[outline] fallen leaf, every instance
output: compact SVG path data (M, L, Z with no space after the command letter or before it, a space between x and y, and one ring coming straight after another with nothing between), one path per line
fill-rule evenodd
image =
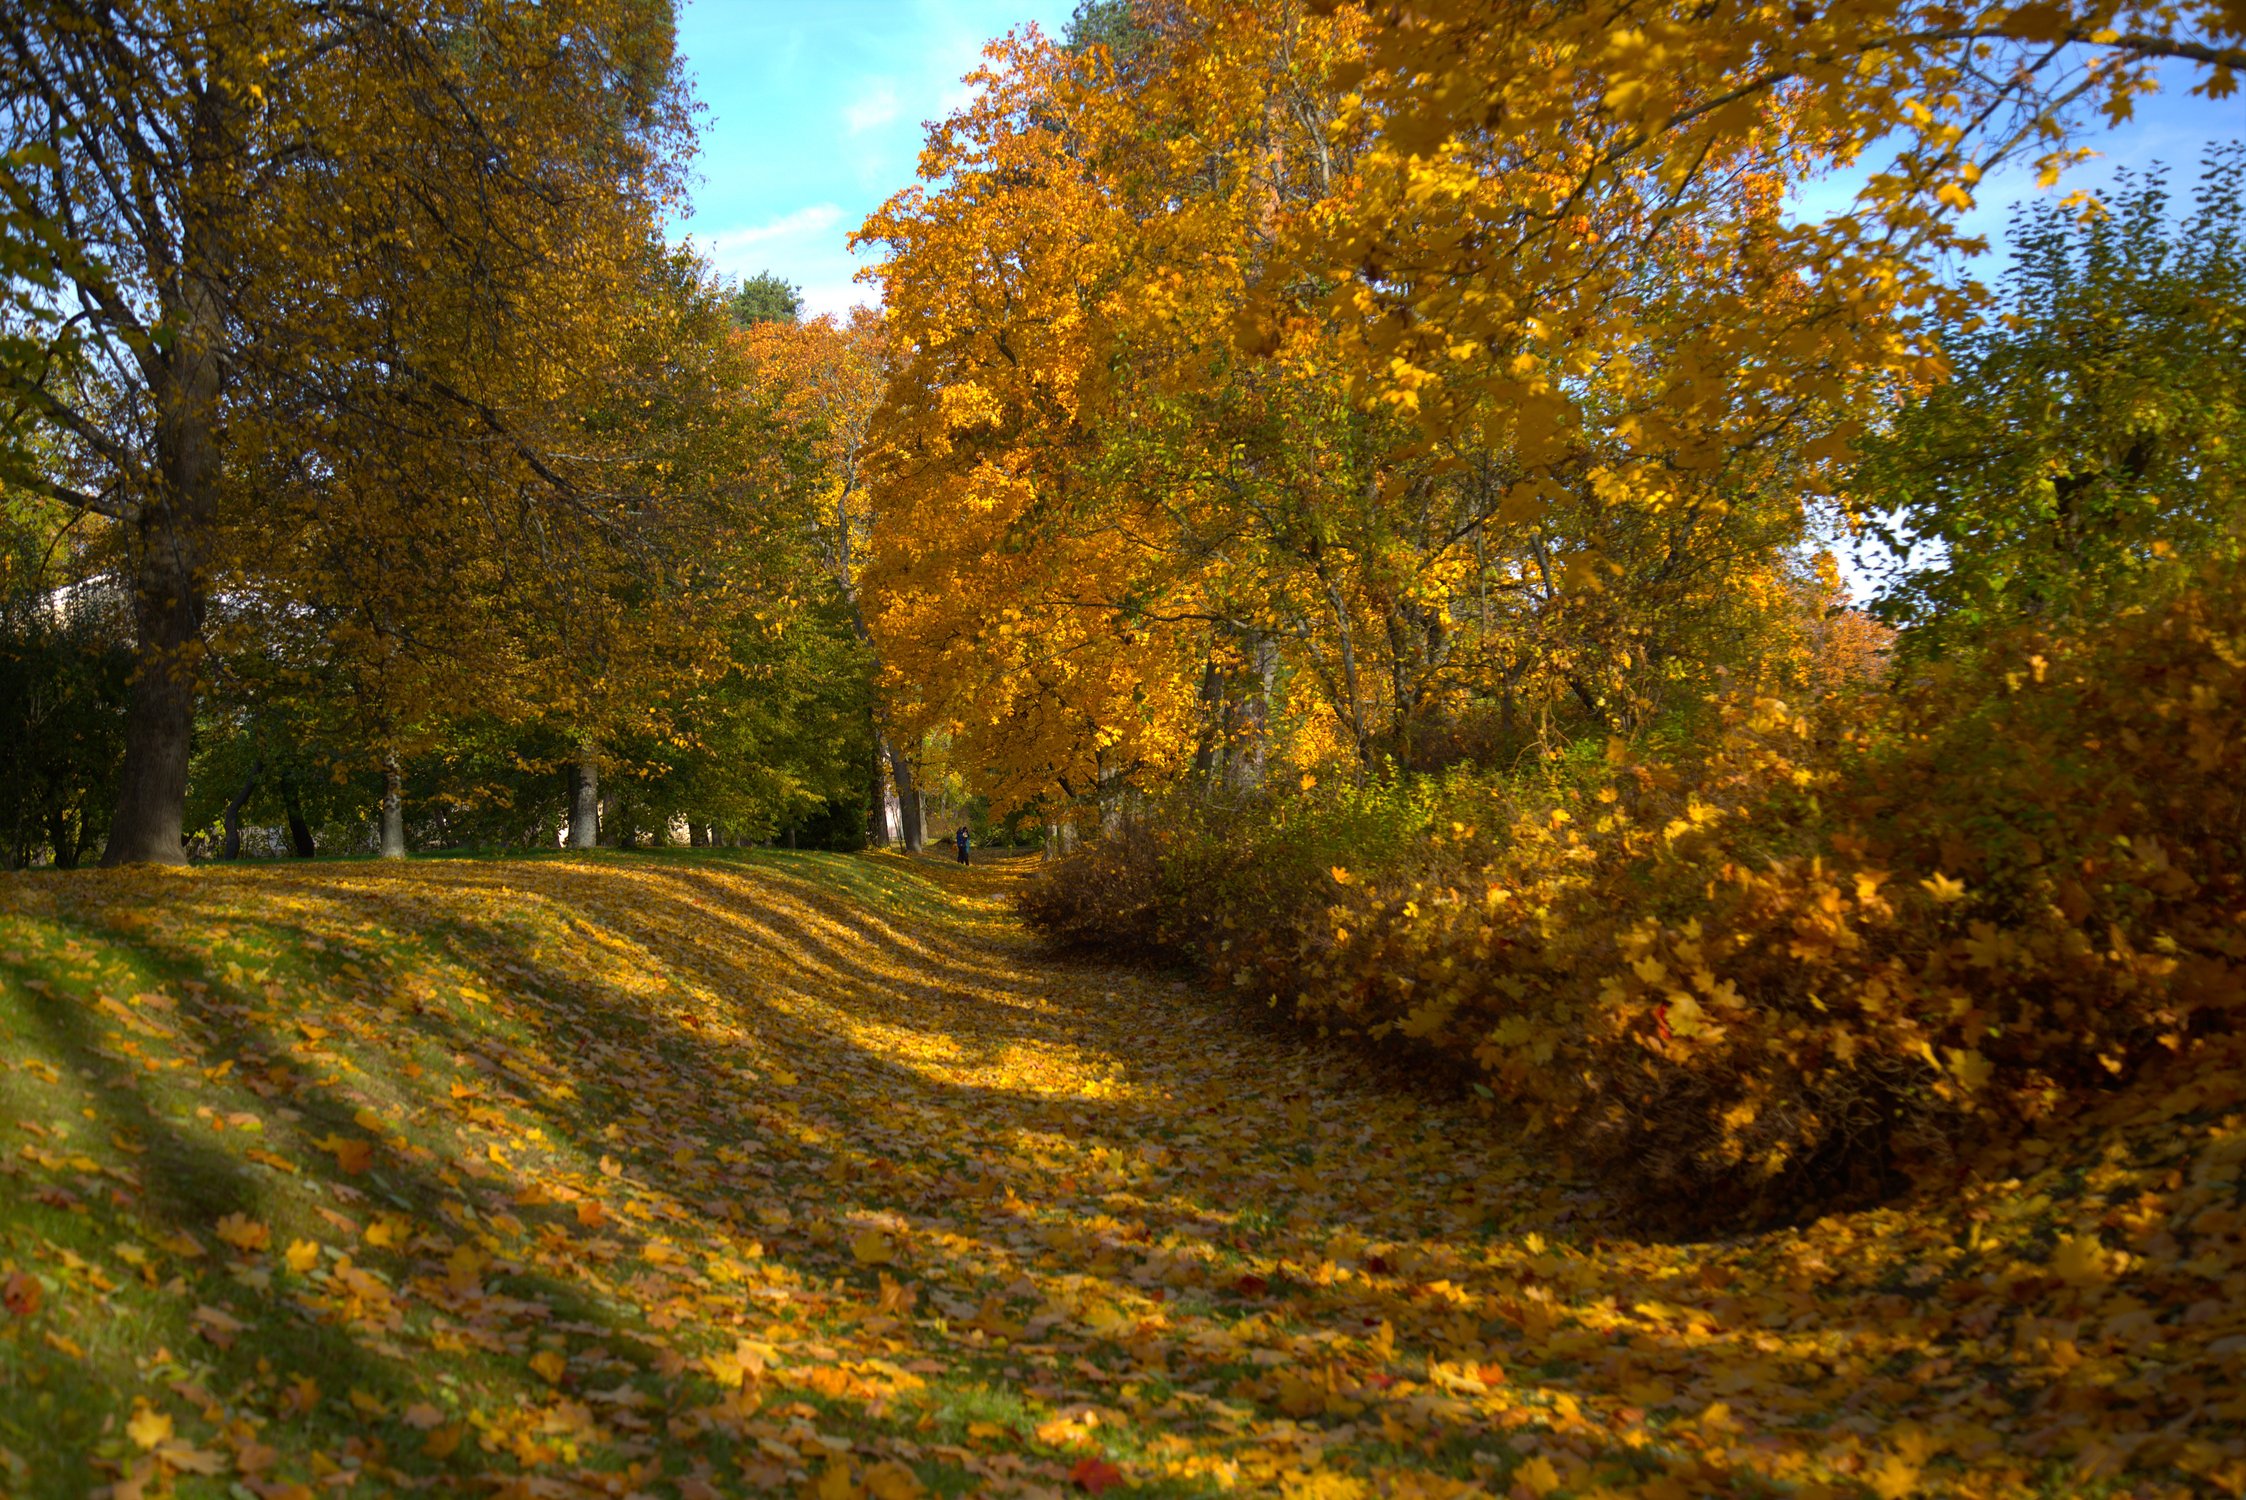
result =
M1070 1480L1078 1489L1097 1495L1124 1482L1125 1475L1118 1467L1097 1456L1088 1456L1078 1461L1070 1472Z
M168 1413L160 1412L143 1403L138 1405L125 1426L126 1435L137 1446L145 1450L153 1449L174 1436L174 1420Z

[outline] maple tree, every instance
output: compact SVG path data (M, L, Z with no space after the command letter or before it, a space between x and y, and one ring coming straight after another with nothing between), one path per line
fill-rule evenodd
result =
M1979 181L2022 155L2063 172L2090 109L2121 115L2166 60L2221 99L2241 60L2236 5L1532 4L1091 0L1058 39L1030 28L994 44L907 188L869 219L882 311L813 319L781 276L730 283L659 236L689 141L667 5L641 0L466 8L435 0L50 1L0 19L1 682L29 703L9 756L15 861L71 862L113 774L112 861L172 859L186 821L224 857L291 849L537 849L539 857L56 872L0 880L0 1488L292 1500L347 1487L543 1495L1267 1493L1334 1500L1511 1495L2202 1493L2246 1489L2240 1299L2245 598L2235 480L2237 161L2219 154L2184 224L2152 187L2027 217L2005 302L1951 270ZM1001 832L1046 823L1044 866L712 848L799 833L856 850L895 788L911 855L921 786ZM1867 615L1812 537L1839 521L1949 546ZM1798 189L1852 171L1866 184L1845 210L1805 216Z
M1575 383L1603 424L1562 456L1523 441L1512 425L1535 404L1492 389L1474 423L1427 438L1416 405L1368 393L1364 338L1335 316L1275 316L1264 289L1304 230L1350 212L1377 141L1333 78L1355 65L1368 23L1358 11L1209 6L1132 12L1128 56L1026 34L993 48L977 103L934 130L922 177L865 227L892 252L879 272L901 357L877 426L876 626L912 722L955 736L998 804L1104 805L1192 777L1235 788L1260 783L1274 759L1366 775L1388 761L1425 769L1462 757L1500 760L1588 729L1635 732L1687 708L1720 671L1787 649L1814 583L1789 551L1802 538L1802 495L1831 482L1825 406L1796 400L1700 478L1635 491L1629 473L1686 473L1708 444L1659 392L1705 354L1661 336L1639 340L1634 368L1587 362ZM1659 246L1632 271L1643 302L1681 303L1737 281L1731 267L1685 246ZM1773 227L1784 173L1768 166L1738 174L1696 210L1710 235Z
M682 129L665 8L633 3L506 8L464 16L441 4L336 5L282 0L88 7L58 0L25 9L0 39L11 152L5 167L16 318L4 367L9 432L52 434L51 444L10 443L7 481L106 518L120 530L139 640L119 798L104 859L176 861L204 623L215 574L255 560L221 550L229 525L261 515L251 475L285 465L309 437L384 418L402 395L423 421L399 446L434 441L519 468L536 487L521 494L531 514L566 512L583 492L498 387L519 369L505 351L540 348L552 384L613 352L602 319L662 196ZM295 476L320 488L331 524L351 502L414 500L349 469Z
M869 654L869 672L878 674L881 666L868 621L863 579L874 528L874 509L867 481L870 429L883 390L885 357L880 315L860 308L843 321L829 315L805 321L758 312L745 318L752 363L766 395L805 451L805 479L820 565L837 591L856 643ZM917 754L881 721L883 705L869 687L866 702L873 743L868 810L873 843L888 842L885 801L893 792L903 846L916 854L923 844L922 812L915 765ZM773 300L773 291L762 283L749 283L734 308L737 319L750 296L760 306Z

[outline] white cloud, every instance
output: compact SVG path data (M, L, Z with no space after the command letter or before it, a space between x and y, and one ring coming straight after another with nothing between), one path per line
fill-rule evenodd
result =
M843 218L842 209L834 203L823 203L805 207L763 224L723 229L700 239L702 248L714 263L725 266L735 263L742 253L754 247L781 242L798 242L827 235Z
M842 112L847 132L852 135L859 135L894 121L899 116L900 104L895 85L885 77L869 80Z

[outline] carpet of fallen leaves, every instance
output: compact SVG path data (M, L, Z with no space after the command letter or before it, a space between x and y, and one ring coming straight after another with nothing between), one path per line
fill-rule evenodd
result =
M1006 863L966 870L887 857L647 855L0 877L0 1493L289 1497L452 1491L550 1496L1244 1493L1298 1496L2237 1493L2246 1488L2245 1110L2237 1061L2143 1084L2014 1153L1890 1207L1712 1243L1635 1239L1605 1214L1598 1192L1515 1145L1486 1104L1424 1092L1167 977L1050 962L1008 912Z

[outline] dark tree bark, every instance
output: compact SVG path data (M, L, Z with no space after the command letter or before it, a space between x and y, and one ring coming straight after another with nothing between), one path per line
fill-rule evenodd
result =
M888 781L884 763L886 743L874 718L873 708L868 705L868 720L872 735L873 750L869 767L867 827L868 846L874 848L886 848L889 843L887 808L888 804Z
M303 799L296 794L296 776L281 777L281 806L287 815L287 844L300 860L308 860L319 853L319 848L312 840L312 825L303 818Z
M297 785L294 776L284 776L282 784L284 805L290 836L292 850L295 857L309 859L316 856L315 840L302 808Z
M52 848L56 867L60 869L72 869L76 867L80 851L82 829L74 829L68 809L57 807L48 812L49 841Z
M238 791L226 807L224 815L224 836L221 858L228 861L238 860L240 856L241 840L240 824L243 811L256 786L263 768L263 760L259 759L255 762Z
M223 273L212 208L192 181L184 195L181 262L159 288L175 336L170 348L143 356L154 409L156 490L137 507L130 536L138 659L128 702L118 799L102 864L184 863L182 828L205 605L205 550L216 516L221 460L218 438L225 332L217 279ZM209 90L191 114L189 154L198 163L216 162L225 148L221 101Z

